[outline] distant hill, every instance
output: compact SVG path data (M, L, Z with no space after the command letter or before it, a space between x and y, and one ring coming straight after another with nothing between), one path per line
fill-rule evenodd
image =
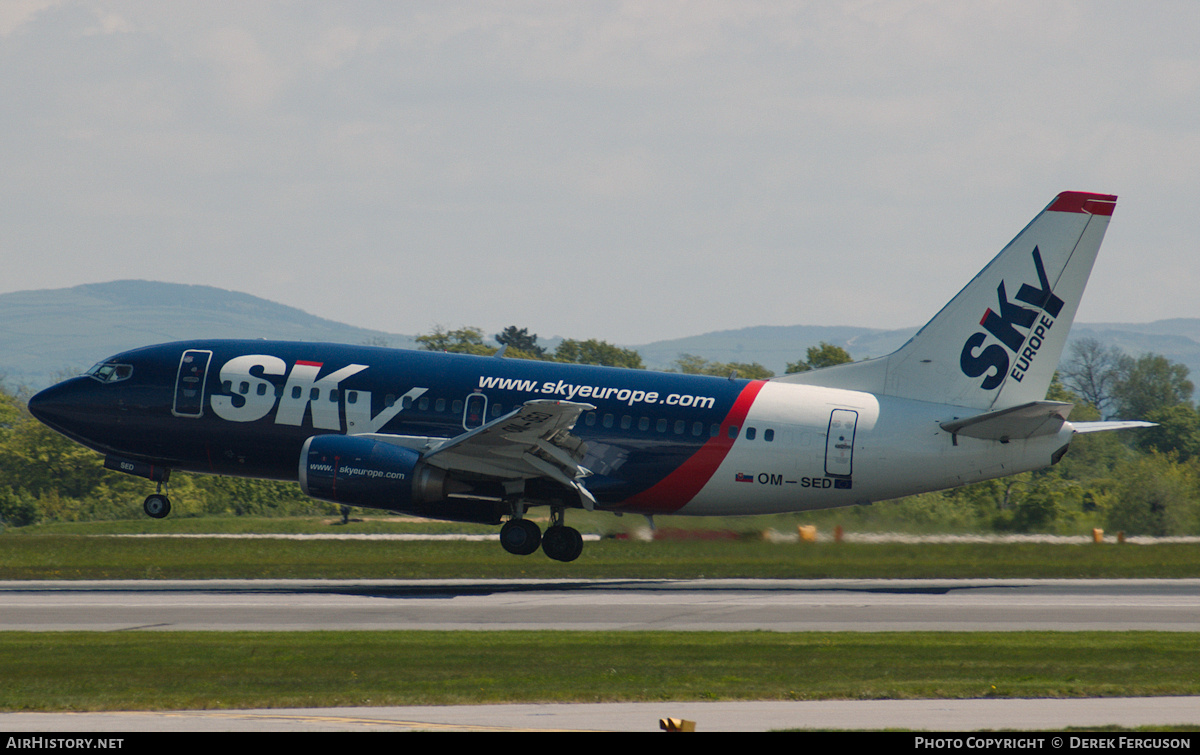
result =
M363 329L312 316L303 311L243 293L203 286L125 280L60 289L18 292L0 295L0 376L9 387L42 388L64 373L76 373L101 359L124 350L155 343L196 338L249 338L379 344L400 348L417 348L414 336ZM856 359L886 355L902 345L917 329L889 330L850 327L797 325L748 327L638 345L620 344L637 350L650 368L667 369L683 354L695 354L711 361L758 363L781 375L787 363L803 359L806 349L823 341L843 347ZM1187 366L1195 380L1200 374L1200 317L1139 324L1074 324L1071 338L1093 337L1133 355L1152 351ZM552 349L558 338L543 342Z
M856 360L886 355L900 347L916 332L917 328L898 330L880 330L842 326L758 326L661 341L635 347L647 365L656 368L667 369L683 354L699 355L711 361L724 362L758 363L778 374L783 374L786 364L804 359L807 348L825 342L844 347Z
M10 387L44 388L64 372L75 373L114 353L149 344L195 338L254 338L384 344L402 348L414 348L414 337L358 328L309 315L301 310L242 293L212 287L132 280L124 280L62 289L27 291L0 295L0 375Z
M778 374L783 374L786 364L803 359L807 348L823 341L845 348L855 360L886 355L899 348L917 331L916 327L900 330L877 330L847 327L786 326L759 326L657 342L637 347L647 365L656 368L668 368L682 354L696 354L712 361L759 363ZM1200 318L1165 320L1143 324L1098 324L1076 323L1072 326L1066 357L1072 341L1090 336L1107 345L1115 345L1128 354L1157 353L1188 367L1195 382L1200 383Z

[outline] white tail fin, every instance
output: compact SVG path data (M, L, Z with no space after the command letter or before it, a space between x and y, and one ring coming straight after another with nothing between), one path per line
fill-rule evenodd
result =
M887 357L779 378L786 381L862 390L893 396L982 409L1003 409L1043 399L1050 383L1115 204L1116 196L1067 191L1059 195L956 296L902 348Z

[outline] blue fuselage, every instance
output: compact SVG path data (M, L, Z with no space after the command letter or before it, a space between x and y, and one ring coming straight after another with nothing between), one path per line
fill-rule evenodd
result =
M707 446L728 448L740 428L735 406L755 381L465 355L319 343L215 340L158 345L122 353L101 364L109 368L50 387L31 400L31 408L44 422L101 453L140 463L193 472L295 480L302 444L313 434L382 434L452 438L537 398L581 402L596 408L583 414L572 432L588 444L583 465L593 473L586 484L602 506L615 506L653 487Z

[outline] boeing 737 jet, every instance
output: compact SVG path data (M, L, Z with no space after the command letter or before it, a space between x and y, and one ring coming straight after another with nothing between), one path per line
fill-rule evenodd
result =
M156 345L121 353L31 398L28 408L40 421L105 456L105 466L159 483L143 505L150 517L166 516L171 506L164 492L172 470L296 481L307 495L330 502L447 520L501 524L499 538L506 551L526 556L540 548L551 558L571 562L582 552L582 537L564 522L568 508L651 515L747 515L839 507L892 499L1047 467L1062 458L1075 434L1148 425L1142 422L1069 423L1070 404L1044 400L1117 198L1111 195L1071 192L1060 194L912 339L889 356L760 381L489 357L307 342L204 340ZM544 505L551 515L545 533L526 513Z

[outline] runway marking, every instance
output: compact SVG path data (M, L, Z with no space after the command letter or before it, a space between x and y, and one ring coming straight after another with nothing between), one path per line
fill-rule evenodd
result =
M315 715L272 713L244 713L213 711L150 711L142 712L133 711L120 713L111 711L111 715L128 715L132 713L151 716L191 718L226 719L257 721L273 721L345 724L373 727L394 727L424 730L507 732L517 733L528 732L580 732L601 730L561 728L550 729L461 723L445 723L399 719L386 719L352 716Z

